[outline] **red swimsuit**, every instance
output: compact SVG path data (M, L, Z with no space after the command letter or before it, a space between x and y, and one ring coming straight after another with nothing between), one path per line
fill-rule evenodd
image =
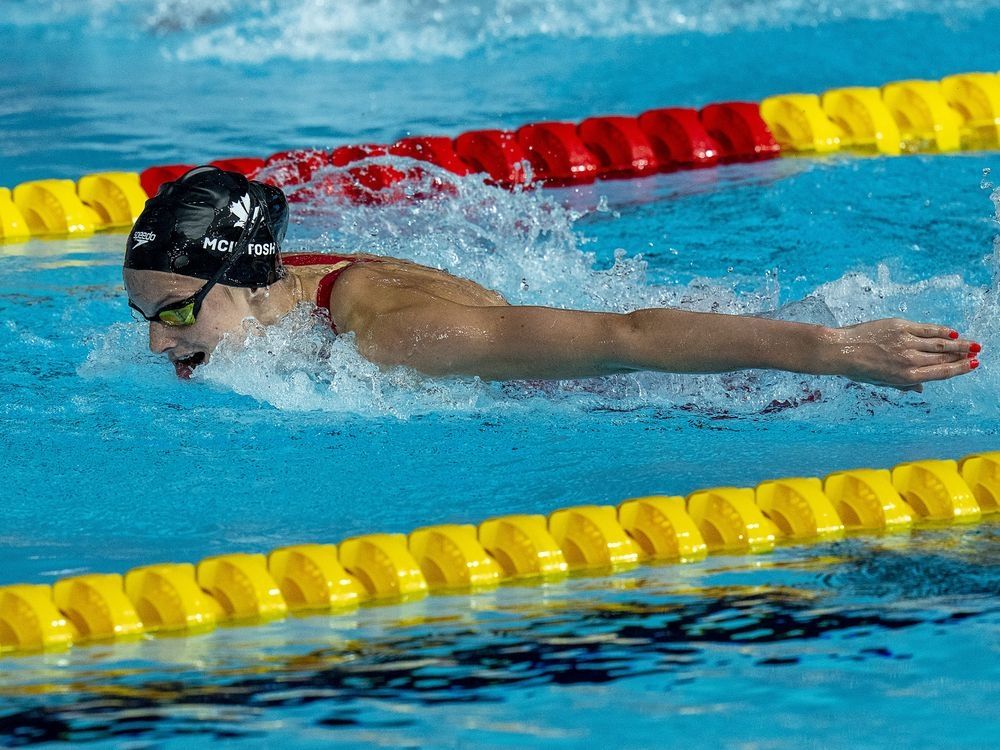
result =
M320 280L316 294L316 303L317 307L327 310L333 330L337 334L337 329L330 308L330 299L332 288L341 273L355 263L364 262L378 262L378 259L363 259L327 254L294 254L281 256L281 260L283 264L291 266L329 265L336 266Z

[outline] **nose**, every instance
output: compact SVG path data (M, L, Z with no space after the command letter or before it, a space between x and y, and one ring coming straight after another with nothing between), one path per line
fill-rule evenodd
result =
M150 349L153 353L160 354L176 346L177 342L171 333L170 328L158 323L150 323L149 328L149 345Z

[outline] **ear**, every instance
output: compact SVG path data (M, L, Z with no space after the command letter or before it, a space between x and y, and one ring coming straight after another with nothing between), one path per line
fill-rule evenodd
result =
M246 300L252 310L259 311L263 306L267 304L267 298L269 293L269 289L266 285L261 287L255 287L245 288Z

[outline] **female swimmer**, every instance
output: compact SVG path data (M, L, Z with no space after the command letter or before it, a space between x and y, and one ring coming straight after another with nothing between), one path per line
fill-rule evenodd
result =
M429 375L476 375L488 380L580 378L642 370L700 374L761 367L820 375L837 375L873 384L921 392L922 383L966 374L978 366L979 345L940 325L888 318L840 328L752 317L657 308L621 314L509 305L501 295L469 280L403 260L365 255L280 255L289 209L281 190L214 167L200 167L165 185L150 199L128 238L123 273L130 306L149 321L150 350L167 355L181 378L206 361L226 333L238 331L249 316L266 325L274 324L301 302L309 301L328 311L335 332L354 332L359 353L382 367L404 365Z

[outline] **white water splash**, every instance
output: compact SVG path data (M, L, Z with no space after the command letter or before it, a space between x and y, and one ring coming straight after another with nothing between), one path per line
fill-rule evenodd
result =
M327 60L359 62L424 60L463 57L480 50L488 50L507 41L531 37L580 38L656 37L682 33L723 34L733 30L815 25L849 19L883 19L916 12L936 14L944 19L997 6L996 0L920 0L813 2L806 0L512 0L250 0L238 3L227 0L64 0L42 4L22 0L6 11L8 23L58 23L74 17L88 18L94 28L117 32L123 28L160 35L169 41L168 53L181 60L206 59L258 63L274 59Z

